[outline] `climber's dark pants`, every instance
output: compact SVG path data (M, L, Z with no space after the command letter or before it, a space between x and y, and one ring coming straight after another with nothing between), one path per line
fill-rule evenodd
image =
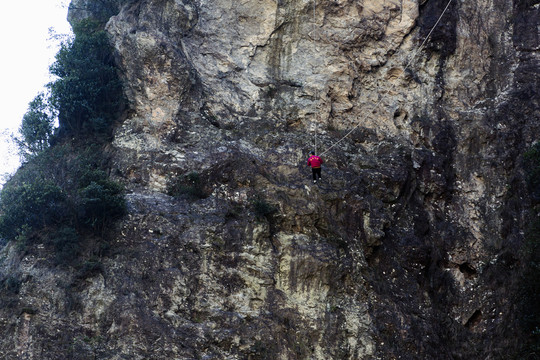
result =
M313 180L317 180L317 176L319 180L321 177L321 169L320 167L318 168L312 168L313 178Z

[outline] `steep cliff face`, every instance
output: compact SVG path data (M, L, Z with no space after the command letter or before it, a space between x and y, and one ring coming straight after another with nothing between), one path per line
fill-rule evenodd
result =
M16 274L21 281L13 290L6 275L0 320L5 335L0 345L7 359L325 359L503 359L517 349L521 337L514 295L522 265L520 258L529 201L523 183L520 155L537 139L539 127L540 2L531 0L452 1L424 46L420 47L449 2L432 0L322 0L318 1L144 0L126 2L107 24L132 111L117 127L111 147L112 175L126 185L129 214L107 235L112 245L96 270L82 274L53 267L39 247L21 257L13 245L3 249L2 272ZM324 153L323 181L313 186L305 162L309 149ZM72 17L92 16L96 9Z

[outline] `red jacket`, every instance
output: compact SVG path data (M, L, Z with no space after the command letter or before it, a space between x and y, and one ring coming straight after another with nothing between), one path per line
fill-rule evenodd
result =
M320 168L323 162L323 161L320 157L315 155L311 155L308 160L308 166L310 166L313 168Z

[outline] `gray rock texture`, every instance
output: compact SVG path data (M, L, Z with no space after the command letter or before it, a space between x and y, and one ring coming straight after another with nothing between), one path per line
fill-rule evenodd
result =
M0 310L0 352L8 359L506 359L520 344L514 295L521 268L520 256L529 205L520 158L539 135L540 3L534 0L454 0L425 44L421 45L449 2L420 0L141 0L125 2L107 22L131 111L117 127L110 149L113 177L126 185L129 214L105 235L112 245L96 270L85 274L55 267L41 249L20 256L12 244L3 248L0 258L4 285L12 275L22 280L16 291L5 285ZM202 196L170 196L167 189L190 173L198 173L197 186ZM312 148L324 154L323 181L313 186L305 159ZM93 15L92 11L72 13L71 20ZM93 1L73 1L82 6Z

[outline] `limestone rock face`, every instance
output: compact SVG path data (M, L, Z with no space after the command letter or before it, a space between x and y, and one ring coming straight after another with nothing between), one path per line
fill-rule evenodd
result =
M528 202L519 156L539 137L540 8L538 1L334 0L141 0L121 3L120 12L106 22L131 107L128 116L117 126L110 151L113 161L111 175L126 185L129 214L107 235L112 247L100 260L101 268L84 276L52 267L41 249L20 258L12 245L3 249L1 272L9 285L8 274L17 274L21 286L3 295L0 322L4 335L0 345L6 359L316 359L503 359L519 346L518 314L512 297L518 281ZM323 179L315 186L305 162L310 149L324 154ZM74 19L93 15L90 11L70 16ZM171 197L175 184L184 190Z

